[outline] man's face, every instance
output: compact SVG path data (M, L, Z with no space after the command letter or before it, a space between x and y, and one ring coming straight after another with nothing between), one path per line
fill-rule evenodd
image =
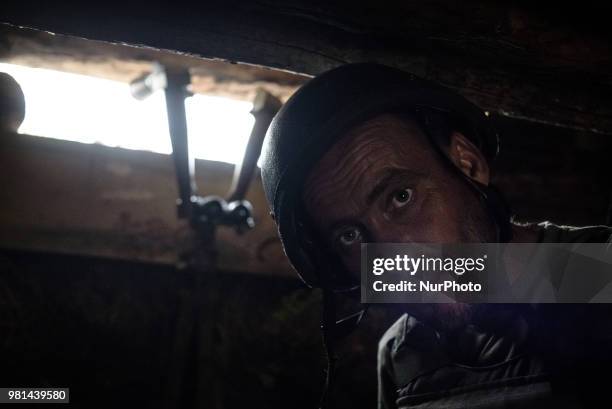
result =
M358 126L346 134L321 159L307 178L303 195L305 207L325 245L332 250L354 276L359 279L361 242L408 243L441 243L494 241L492 225L477 197L457 171L449 167L416 124L391 115L381 115ZM454 134L448 148L450 157L465 174L480 182L488 183L488 169L481 154L460 134Z

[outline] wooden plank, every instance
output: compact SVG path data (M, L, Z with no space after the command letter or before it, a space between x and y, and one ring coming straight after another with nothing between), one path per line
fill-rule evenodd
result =
M189 226L176 218L175 202L177 192L173 166L170 156L148 152L136 151L22 135L0 135L0 246L7 248L21 248L73 254L81 254L168 264L178 263L183 253L190 251L198 244ZM218 266L221 270L251 272L293 277L293 273L286 261L276 234L275 226L269 217L262 190L257 182L246 197L254 204L257 228L240 236L227 227L218 230ZM197 180L203 194L224 195L229 187L234 165L198 160L196 164Z
M263 87L284 101L294 92L296 88L309 78L279 70L264 69L258 66L242 64L233 64L147 48L140 48L50 33L32 29L18 28L5 24L0 24L0 59L4 62L32 67L50 69L104 78L127 83L150 72L152 68L152 63L156 62L168 67L182 67L190 70L191 78L190 92L199 93L252 101L255 97L257 87Z
M142 45L205 57L267 66L313 75L345 62L378 61L403 68L457 89L485 109L505 115L580 130L612 134L612 58L608 29L601 18L595 19L599 26L589 25L588 18L597 17L602 11L585 6L576 21L560 18L559 5L554 8L533 9L520 3L475 1L457 3L447 0L430 2L408 1L398 6L336 2L312 3L301 0L290 1L201 3L195 6L180 2L161 8L130 5L115 0L61 5L23 0L7 8L2 20L14 24L104 41Z

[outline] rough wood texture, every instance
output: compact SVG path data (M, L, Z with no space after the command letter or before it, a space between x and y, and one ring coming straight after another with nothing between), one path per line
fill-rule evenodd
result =
M190 90L195 93L199 93L252 101L258 87L264 88L282 100L286 100L308 77L247 64L233 64L151 49L90 40L29 29L15 27L5 24L0 24L0 61L32 67L57 70L104 78L127 83L150 72L154 61L169 67L179 67L190 70L191 78Z
M129 260L137 260L167 264L180 264L183 255L198 245L193 232L184 222L177 220L175 202L178 193L171 156L139 151L134 151L21 135L1 134L0 142L0 247L30 249L68 254L83 254ZM240 236L228 228L220 228L217 235L218 268L222 270L251 272L294 277L277 240L275 227L268 214L263 192L257 182L246 196L254 205L257 228ZM229 187L233 171L233 165L197 160L196 173L201 194L225 195Z
M585 4L568 6L547 2L533 6L526 2L454 1L408 1L393 5L382 2L308 2L303 0L254 2L232 1L189 4L177 1L159 8L147 3L141 6L116 1L53 4L24 0L6 7L2 20L9 23L99 40L152 47L200 56L261 65L313 75L342 63L375 60L400 67L455 88L487 110L510 116L583 130L612 134L612 56L609 31L601 6Z

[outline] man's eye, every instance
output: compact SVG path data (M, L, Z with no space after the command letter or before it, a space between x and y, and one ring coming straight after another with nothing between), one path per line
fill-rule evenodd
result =
M406 205L412 200L413 196L413 190L409 188L405 188L394 192L393 191L391 203L394 208L400 208Z
M340 232L338 238L338 242L343 246L349 247L360 241L361 237L360 230L356 227L352 227L344 229Z

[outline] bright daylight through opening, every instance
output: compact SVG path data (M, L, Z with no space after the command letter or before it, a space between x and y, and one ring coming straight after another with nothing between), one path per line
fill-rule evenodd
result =
M100 78L4 63L0 63L0 70L13 76L22 87L26 103L26 117L19 129L20 133L86 143L97 143L107 146L150 151L167 154L172 152L163 92L157 92L141 102L130 95L129 84ZM186 99L186 109L191 151L196 158L220 161L234 164L240 162L254 121L250 111L252 104L248 102L197 94Z

